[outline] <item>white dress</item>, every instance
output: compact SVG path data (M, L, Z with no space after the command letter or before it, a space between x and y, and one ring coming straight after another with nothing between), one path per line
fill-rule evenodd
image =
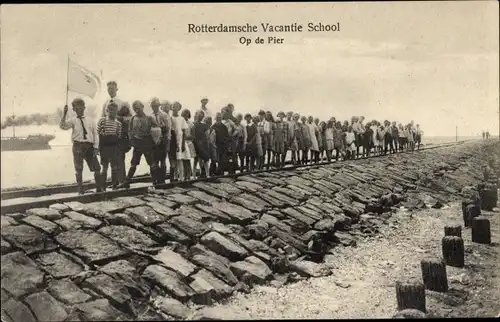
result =
M316 136L316 132L318 129L315 123L308 123L307 126L308 127L311 140L311 145L310 150L315 151L319 151L318 141Z
M172 116L172 126L175 132L176 138L178 144L181 144L182 140L182 130L186 130L186 132L189 128L188 125L186 121L183 117L179 116ZM179 160L189 160L191 157L189 148L187 144L187 142L185 142L185 150L183 153L181 148L180 151L176 153L176 159Z
M373 132L372 138L373 140L373 146L377 147L381 144L380 143L377 136L378 128L378 126L374 125L373 125L370 127Z
M346 135L346 139L347 147L350 151L355 152L356 150L355 140L355 136L354 132L347 132Z
M387 131L387 129L382 129L380 126L378 129L379 142L381 147L385 147L385 135Z

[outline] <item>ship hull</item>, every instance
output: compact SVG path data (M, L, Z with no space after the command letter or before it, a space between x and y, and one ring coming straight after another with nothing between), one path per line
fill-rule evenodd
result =
M55 138L52 136L31 136L26 138L18 138L16 137L4 139L1 140L1 151L24 151L43 150L47 150L51 149L49 142Z

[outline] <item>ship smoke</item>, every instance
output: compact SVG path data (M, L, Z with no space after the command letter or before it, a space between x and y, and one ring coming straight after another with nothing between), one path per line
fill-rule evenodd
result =
M53 113L44 113L46 114L38 113L25 115L13 116L7 116L1 124L1 130L14 126L44 125L57 125L60 121L63 114L63 108L59 108ZM87 117L92 118L96 118L96 110L95 106L90 106L86 108L85 113ZM68 113L68 117L72 117L74 113L70 110Z

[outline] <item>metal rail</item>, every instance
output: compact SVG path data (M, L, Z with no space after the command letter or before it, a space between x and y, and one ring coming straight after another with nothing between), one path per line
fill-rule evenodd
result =
M108 200L118 197L146 194L151 186L145 187L141 187L104 192L72 196L67 197L43 200L35 200L22 203L7 205L0 207L2 216L9 213L22 212L32 208L47 207L56 203L63 203L75 201L85 203ZM312 167L331 164L337 161L325 162L314 163L305 165L301 164L278 168L258 170L252 172L248 172L229 174L207 178L200 178L193 180L167 183L156 186L156 189L168 189L174 187L186 187L191 185L196 182L210 182L215 181L220 178L233 178L244 175L266 172L288 171L306 167ZM466 141L458 141L460 142L446 143L422 148L413 152L409 151L399 152L395 154L420 153L418 152L434 149L460 145ZM47 188L54 191L73 188L70 186L62 186L60 187ZM393 155L388 153L387 155L378 155L370 156L368 159L383 157ZM341 163L346 162L355 162L367 158L359 158L357 159L341 161ZM144 178L140 178L140 180L148 181L152 179L148 176ZM35 189L36 191L45 189Z
M27 197L38 197L51 195L65 193L74 193L78 192L78 186L75 184L60 184L62 185L57 185L39 188L27 189L13 190L1 192L1 200L6 200ZM132 184L136 183L151 182L151 177L147 174L133 177L130 183ZM91 189L95 187L95 183L89 182L82 183L85 190ZM111 180L107 180L107 185L111 184Z

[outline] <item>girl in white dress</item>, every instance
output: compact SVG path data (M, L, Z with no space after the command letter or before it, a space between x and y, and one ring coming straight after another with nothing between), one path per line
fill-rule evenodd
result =
M384 126L379 122L378 121L377 139L378 137L379 145L379 154L383 154L384 149L385 145L385 138L386 130Z
M314 119L312 116L309 116L307 125L309 132L309 133L311 140L311 149L310 147L311 153L311 161L318 162L319 160L319 147L317 137L318 133L319 135L319 130L317 126L314 122L313 123Z
M196 156L193 140L194 139L193 124L190 119L191 119L191 114L188 109L184 109L180 115L184 118L187 125L186 136L185 140L186 144L186 150L188 150L189 157L185 156L183 157L184 171L186 180L194 179L194 175L196 170L196 164L191 165L191 160L195 158Z
M348 127L348 132L346 132L345 141L346 139L346 145L347 159L354 159L356 155L357 148L355 134L353 131L352 125Z
M184 171L183 160L190 159L190 152L185 140L186 136L186 132L188 131L188 126L185 120L178 112L182 109L182 105L178 102L173 103L172 120L172 127L174 131L176 138L176 151L171 151L171 153L176 153L176 157L177 179L181 181L185 180Z

